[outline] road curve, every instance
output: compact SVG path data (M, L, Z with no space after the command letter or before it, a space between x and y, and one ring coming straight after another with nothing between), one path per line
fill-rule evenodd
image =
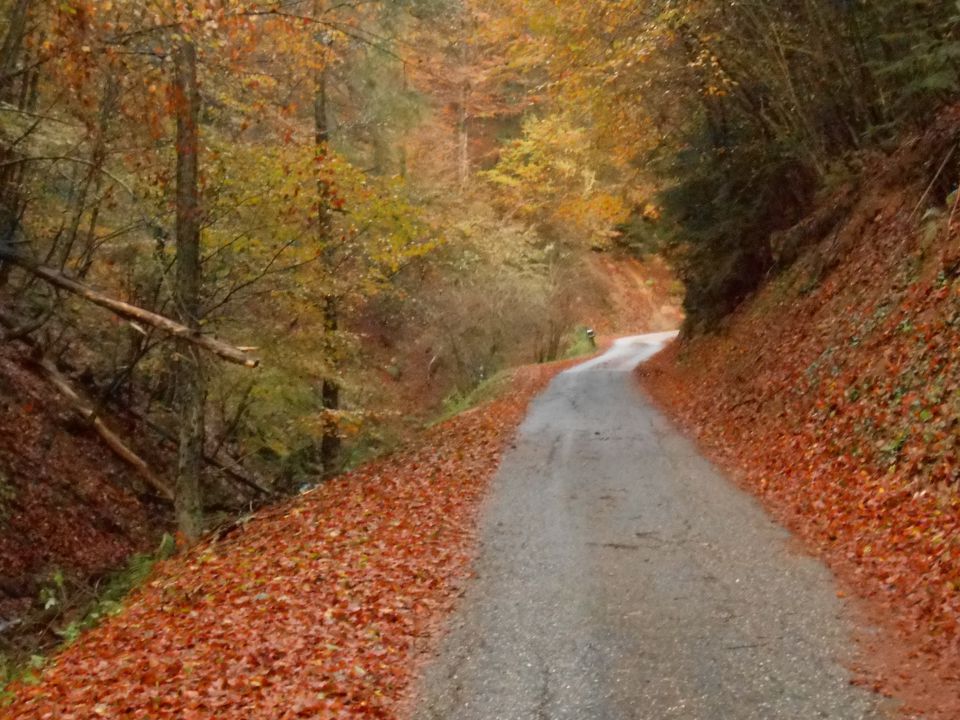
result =
M852 684L846 667L852 630L828 571L817 561L790 548L790 535L774 523L751 497L729 484L634 388L630 370L656 352L671 334L621 339L607 354L559 376L533 406L501 468L484 511L477 569L438 656L426 667L413 712L414 720L853 720L895 717L890 703Z

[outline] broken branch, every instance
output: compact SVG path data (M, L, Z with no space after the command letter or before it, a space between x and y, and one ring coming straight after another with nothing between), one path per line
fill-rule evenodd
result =
M210 336L201 334L182 324L158 314L112 298L82 283L72 279L55 269L38 264L0 245L0 259L24 269L53 286L78 296L127 320L147 324L173 337L188 341L229 362L250 368L256 368L259 364L259 360L250 357L244 350L220 341Z
M150 468L147 463L127 446L97 415L85 402L50 360L42 359L38 363L50 381L69 402L77 413L92 426L112 451L137 471L139 475L166 498L171 500L175 497L172 491Z
M204 452L204 462L223 471L238 482L266 497L272 497L276 494L269 489L257 479L246 471L237 460L219 450ZM175 445L178 441L175 435L162 426L139 413L130 410L136 418L145 424L147 428L151 430L164 440Z

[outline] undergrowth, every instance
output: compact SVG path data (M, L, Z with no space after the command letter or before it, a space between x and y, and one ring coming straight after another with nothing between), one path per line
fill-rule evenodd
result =
M127 597L144 583L158 561L170 558L175 553L175 541L169 534L165 534L155 553L142 553L131 556L123 568L107 576L82 601L76 598L81 594L72 592L62 571L56 569L40 590L36 621L47 621L59 641L46 648L35 648L31 651L0 650L0 706L8 703L14 698L8 689L16 680L30 685L38 682L40 673L52 656L73 644L87 631L122 611Z
M504 370L481 382L471 389L464 392L456 391L443 400L443 409L439 417L427 425L431 427L440 424L462 413L475 408L498 397L509 388L512 375L511 370Z

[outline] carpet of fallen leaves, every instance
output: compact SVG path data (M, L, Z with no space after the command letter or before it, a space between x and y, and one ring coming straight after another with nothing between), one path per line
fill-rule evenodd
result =
M508 395L436 427L410 447L261 514L205 542L188 555L162 563L124 611L59 655L37 684L17 687L15 703L0 711L0 717L21 719L160 718L197 719L394 718L410 683L418 654L427 647L468 574L478 507L504 447L524 415L528 402L565 364L518 370Z
M707 453L762 498L768 508L827 560L852 594L865 599L870 617L887 625L887 634L868 648L865 681L906 700L930 718L960 718L960 409L960 252L957 225L948 234L946 214L937 226L918 229L915 209L924 181L907 191L880 178L881 191L864 196L841 231L746 305L720 333L671 347L639 373L650 394L697 436ZM913 145L913 156L923 152L934 136ZM899 158L901 175L910 158Z
M70 410L45 383L32 372L18 347L0 347L0 620L16 618L36 600L39 586L57 567L79 577L98 577L122 564L128 555L154 547L164 528L139 501L129 482L130 470L106 448L98 438L74 418Z

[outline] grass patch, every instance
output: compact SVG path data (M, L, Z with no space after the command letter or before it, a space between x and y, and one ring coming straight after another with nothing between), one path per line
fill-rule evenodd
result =
M588 328L584 327L580 327L575 330L566 338L565 349L562 359L573 359L594 354L597 351L596 340L588 335Z
M506 391L510 385L513 373L509 370L504 370L483 381L470 390L465 392L456 391L443 400L443 409L439 417L428 424L428 428L441 423L457 415L477 407L495 399Z
M145 581L158 561L167 559L175 553L175 542L171 535L165 534L157 551L151 554L137 554L128 559L127 564L123 569L109 576L86 611L78 618L70 622L57 632L67 646L72 643L84 632L97 626L105 619L117 614L122 610L125 598Z

